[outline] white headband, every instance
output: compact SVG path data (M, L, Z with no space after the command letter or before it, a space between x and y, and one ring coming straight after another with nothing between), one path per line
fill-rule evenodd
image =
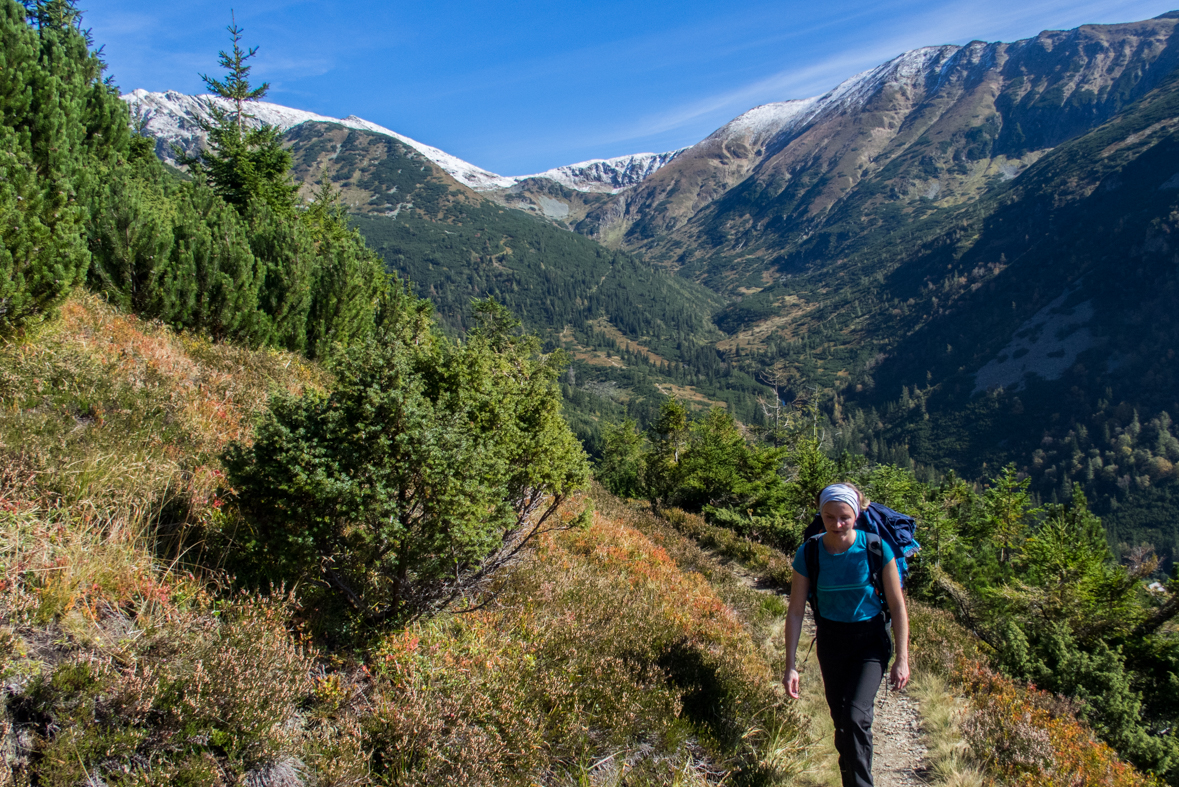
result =
M820 512L827 503L834 502L846 503L855 511L857 516L861 513L859 494L854 488L846 484L835 484L825 487L820 494Z

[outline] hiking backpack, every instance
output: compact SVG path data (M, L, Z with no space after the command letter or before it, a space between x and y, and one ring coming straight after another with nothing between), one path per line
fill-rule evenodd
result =
M894 554L902 589L910 573L906 560L921 548L914 536L916 524L912 517L895 511L878 503L870 503L856 520L855 528L865 532L870 580L883 608L886 621L891 617L884 590L883 579L884 562L881 542L886 540ZM808 599L814 615L818 617L817 589L818 585L820 539L826 531L819 514L804 531L804 546L803 553L808 575Z

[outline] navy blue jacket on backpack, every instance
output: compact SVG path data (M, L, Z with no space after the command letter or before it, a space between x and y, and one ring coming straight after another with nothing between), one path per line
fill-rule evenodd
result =
M909 574L907 559L920 550L920 546L914 537L916 524L912 517L895 511L874 501L860 514L855 523L855 529L865 531L867 538L867 553L870 579L884 610L886 620L890 617L883 581L884 562L881 541L887 541L894 554L900 582L903 588ZM804 532L804 549L803 554L807 569L809 584L808 599L814 615L818 618L817 595L819 564L819 541L826 532L821 515L817 515Z

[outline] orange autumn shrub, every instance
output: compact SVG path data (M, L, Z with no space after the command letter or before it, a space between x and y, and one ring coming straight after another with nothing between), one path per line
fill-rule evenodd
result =
M998 784L1032 787L1081 787L1085 785L1108 785L1112 787L1148 787L1158 783L1119 759L1115 750L1095 738L1089 728L1077 718L1077 707L1063 698L1007 678L987 667L988 647L954 620L953 614L914 601L909 604L912 635L911 660L915 669L945 676L953 687L968 700L967 714L961 729L975 759Z
M956 682L969 697L972 711L962 727L967 741L976 754L1004 783L1040 787L1079 787L1083 785L1108 785L1112 787L1135 787L1156 783L1118 758L1117 753L1103 742L1096 740L1089 729L1079 721L1069 703L1051 694L1013 681L976 662L963 661L955 672Z
M630 783L670 784L686 771L740 774L750 784L787 774L804 742L803 721L777 702L771 671L740 621L700 574L682 571L664 549L620 519L596 515L591 528L546 534L533 558L507 583L495 605L470 613L419 624L384 640L369 660L376 679L374 712L366 723L376 774L402 784L469 783L523 784L567 780L594 766L624 768Z
M309 387L321 388L326 378L295 354L272 350L254 350L230 344L218 344L196 334L178 334L159 324L113 310L94 295L77 294L62 307L60 332L61 344L104 366L106 373L135 391L163 390L168 412L182 424L190 445L198 454L214 456L230 442L248 439L252 419L264 408L271 393L277 388L297 396ZM55 353L54 345L46 346L44 352Z

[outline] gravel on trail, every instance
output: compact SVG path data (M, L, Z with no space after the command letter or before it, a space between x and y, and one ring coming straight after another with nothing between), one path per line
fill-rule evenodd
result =
M925 771L927 749L923 742L920 727L919 704L916 699L903 692L892 691L887 684L887 674L877 697L873 733L874 742L873 773L875 787L912 787L930 783Z

